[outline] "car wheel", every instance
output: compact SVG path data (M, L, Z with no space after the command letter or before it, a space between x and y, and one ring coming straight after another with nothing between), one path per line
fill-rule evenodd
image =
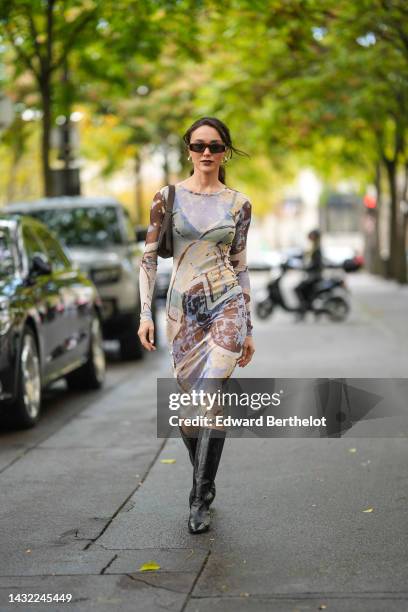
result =
M19 428L26 429L34 427L37 423L40 417L41 405L41 374L40 363L36 339L33 332L29 327L25 327L23 332L19 362L17 393L16 399L12 406L10 412L13 423Z
M76 370L66 376L67 385L70 389L77 390L98 389L102 387L105 381L106 369L106 364L101 326L99 318L96 314L92 320L91 327L90 347L87 360L85 364Z
M129 320L129 324L126 332L121 335L119 339L120 345L120 355L123 360L132 360L141 359L143 356L143 348L137 334L139 327L139 320L136 315L132 315Z

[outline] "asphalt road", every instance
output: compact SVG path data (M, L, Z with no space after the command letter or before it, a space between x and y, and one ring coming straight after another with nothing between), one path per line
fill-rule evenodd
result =
M340 439L227 439L219 472L211 531L198 537L187 532L188 505L191 471L185 447L179 439L156 439L156 377L171 376L168 355L162 340L160 349L141 362L122 364L111 351L106 390L87 394L68 393L61 382L47 393L42 421L34 431L20 432L0 429L0 550L0 610L87 610L211 612L255 611L300 612L326 609L330 612L405 612L408 608L408 492L408 419L389 420L393 426L388 431L383 417L366 421ZM250 377L331 377L406 378L408 369L408 289L363 275L348 279L353 293L353 310L348 323L338 325L310 320L296 324L283 312L265 323L254 320L256 351L253 363L235 374ZM11 594L72 594L72 603L9 603ZM153 561L161 567L154 571L142 571L143 564ZM260 280L253 278L254 295Z

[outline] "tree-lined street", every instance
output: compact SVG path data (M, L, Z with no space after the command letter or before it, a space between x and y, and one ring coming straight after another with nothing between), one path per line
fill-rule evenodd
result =
M386 422L382 419L359 424L362 428L371 427L375 437L353 437L352 430L341 439L228 439L217 480L212 530L201 536L192 536L186 531L191 470L184 444L178 439L156 439L156 377L170 376L168 357L163 341L163 312L160 323L161 348L136 364L121 364L110 350L107 390L86 395L62 394L58 385L48 392L43 419L37 429L25 432L1 431L0 467L2 544L0 568L0 610L17 610L19 605L8 603L10 593L72 593L73 603L53 604L52 610L187 610L270 610L286 612L317 610L380 612L390 610L401 612L407 608L406 525L406 477L408 418L401 418L395 437L380 437ZM310 320L296 324L283 314L266 322L255 321L256 353L252 365L236 374L256 377L317 376L374 377L403 377L408 365L406 318L408 295L403 287L362 274L349 279L353 295L353 311L348 322L338 325ZM22 609L50 610L49 604L19 604ZM157 563L157 569L143 571L143 564Z
M0 343L0 529L0 610L230 612L251 611L404 612L408 609L407 414L401 404L408 373L408 8L405 0L223 0L1 0L0 5ZM248 297L245 267L249 269L255 353L247 368L234 370L237 378L307 379L316 392L315 379L370 379L369 390L349 384L359 398L369 398L370 411L339 438L291 437L227 437L217 477L210 532L193 536L187 528L192 470L182 439L156 437L157 379L174 376L165 336L164 301L152 302L159 349L140 358L154 289L163 301L170 282L185 317L176 339L185 371L195 367L196 349L207 313L207 281L215 313L224 300L224 263ZM155 246L167 186L174 184L217 206L185 218L186 231L172 225L183 240L214 236L214 270L204 274L202 294L194 262L173 252L181 276L193 276L191 288L174 282L171 258L161 259L156 277ZM241 210L230 209L218 235L218 214L228 189ZM207 337L210 346L217 334L239 342L222 316ZM34 429L16 430L3 418L2 407L14 411L15 422ZM210 461L201 434L197 462ZM252 356L252 340L245 338L242 360ZM104 385L103 337L108 367ZM43 384L60 379L41 394ZM391 412L397 397L400 411ZM212 276L220 293L211 289Z
M99 1L95 0L43 1L7 0L0 8L0 88L13 107L13 119L0 117L3 141L0 145L0 160L7 170L0 179L0 203L62 194L71 195L88 190L91 177L107 180L122 175L117 195L123 198L137 223L146 223L153 186L142 170L157 154L166 185L176 173L189 170L180 136L192 119L201 116L220 116L237 136L237 147L248 154L241 159L236 155L228 166L229 179L240 189L251 194L256 216L278 209L287 187L305 165L314 168L327 191L343 181L366 205L365 230L370 252L369 271L407 283L408 174L407 157L407 9L404 0L325 1L315 0L262 3L245 0L222 2L185 0L178 2ZM124 177L134 176L131 185Z

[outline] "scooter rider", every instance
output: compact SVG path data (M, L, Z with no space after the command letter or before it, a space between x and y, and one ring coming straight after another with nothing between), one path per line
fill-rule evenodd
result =
M309 308L309 303L313 287L322 277L323 265L323 259L320 244L321 235L319 229L315 229L309 232L308 237L311 244L310 250L305 253L303 270L306 272L306 278L300 282L295 289L299 302L299 311L297 314L297 319L303 319L306 312Z

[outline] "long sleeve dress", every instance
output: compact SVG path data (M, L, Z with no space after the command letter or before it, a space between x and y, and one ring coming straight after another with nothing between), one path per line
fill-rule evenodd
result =
M245 337L252 334L250 307L250 286L246 260L246 245L251 216L251 203L244 194L227 187L213 193L197 193L181 185L176 185L173 213L173 242L174 246L173 269L166 304L167 338L174 369L174 375L183 388L192 389L192 381L202 378L228 379L231 375L241 352ZM165 209L165 200L168 196L168 186L164 186L153 197L150 213L150 220L140 272L141 320L151 320L151 305L157 268L157 242Z

